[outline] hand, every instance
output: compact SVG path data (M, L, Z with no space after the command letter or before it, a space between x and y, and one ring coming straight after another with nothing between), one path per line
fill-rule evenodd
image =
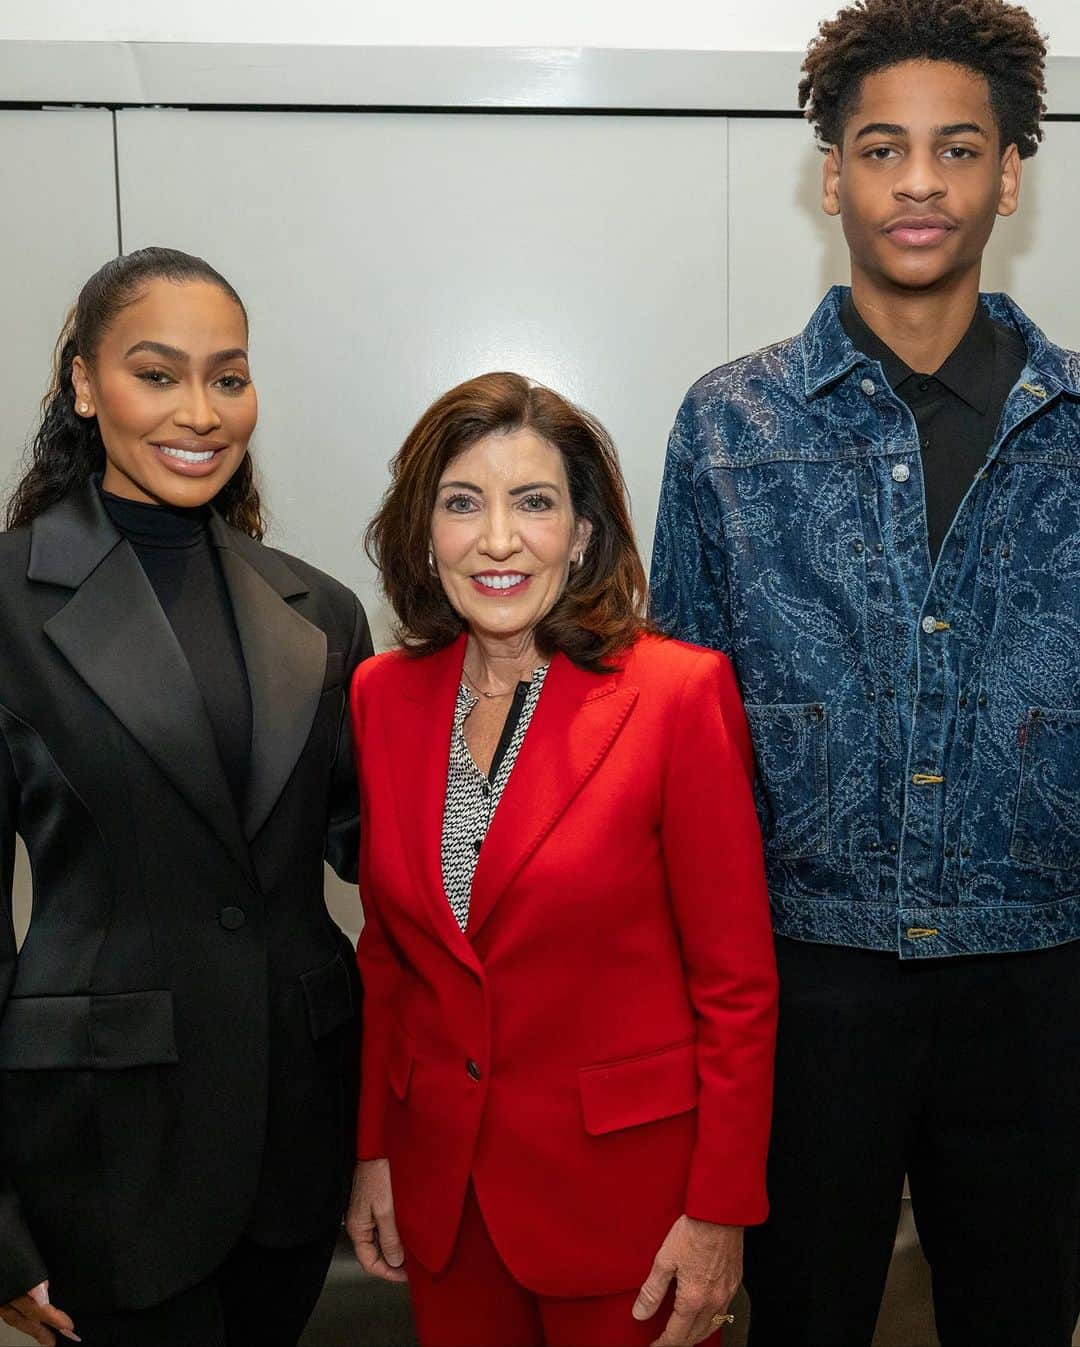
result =
M82 1341L74 1332L74 1323L68 1315L50 1304L48 1292L48 1282L44 1281L26 1293L0 1306L0 1319L10 1326L26 1334L45 1347L54 1347L56 1339L52 1330L75 1342Z
M405 1282L408 1278L403 1266L404 1253L395 1222L389 1164L387 1158L357 1162L346 1221L346 1229L352 1242L357 1260L367 1273L392 1282Z
M716 1313L725 1313L742 1278L743 1228L699 1221L684 1215L679 1217L664 1240L632 1310L634 1319L646 1320L656 1312L666 1294L672 1277L677 1279L674 1309L660 1337L654 1340L652 1347L688 1347L701 1341L716 1330L711 1320Z

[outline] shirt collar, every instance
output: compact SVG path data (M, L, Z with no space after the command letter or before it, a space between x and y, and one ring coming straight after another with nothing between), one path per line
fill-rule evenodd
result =
M980 414L986 414L992 389L998 336L994 322L981 304L977 304L975 313L965 335L934 374L936 379Z
M840 322L840 307L849 290L843 286L834 286L826 294L798 339L798 348L802 358L804 394L811 399L825 393L867 358L857 349ZM1040 396L1050 395L1062 389L1074 396L1080 396L1080 355L1055 345L1006 294L992 293L980 295L980 304L992 320L1016 331L1028 353L1024 377L1040 386Z
M997 337L994 322L981 304L977 304L973 318L961 340L937 370L932 372L933 378L979 413L984 414L988 408L993 376ZM856 348L864 354L879 361L889 385L896 391L906 379L916 374L868 325L856 309L850 291L842 299L839 316L842 326Z

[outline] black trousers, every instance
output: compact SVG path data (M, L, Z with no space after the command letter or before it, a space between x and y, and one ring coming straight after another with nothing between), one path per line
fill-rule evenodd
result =
M81 1312L63 1299L61 1286L50 1286L50 1298L70 1315L85 1347L294 1347L314 1308L326 1278L338 1233L336 1228L317 1242L294 1248L268 1248L244 1239L232 1250L223 1265L208 1279L156 1306L144 1310L103 1313Z
M867 1347L871 1342L895 1238L905 1172L909 1177L915 1222L932 1271L935 1320L944 1347L1067 1347L1080 1309L1080 942L1045 951L905 963L889 954L779 939L780 1012L774 1121L768 1176L771 1212L767 1225L747 1233L745 1281L752 1301L750 1347Z

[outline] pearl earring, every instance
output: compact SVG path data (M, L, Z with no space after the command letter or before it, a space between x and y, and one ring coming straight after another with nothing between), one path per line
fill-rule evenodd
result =
M433 548L429 544L428 555L428 559L429 569L432 574L438 573L434 555Z
M85 414L89 412L89 404L85 402L80 402L78 409L80 413Z

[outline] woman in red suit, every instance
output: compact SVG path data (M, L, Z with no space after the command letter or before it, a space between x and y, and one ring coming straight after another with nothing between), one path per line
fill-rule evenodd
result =
M464 383L434 403L404 443L368 542L400 624L401 648L362 664L351 687L362 796L361 886L366 922L357 953L366 993L359 1161L348 1223L360 1262L372 1273L410 1282L419 1338L424 1347L585 1347L696 1343L714 1335L740 1279L743 1226L762 1221L775 1017L775 970L758 829L752 799L750 742L733 675L725 657L651 635L642 615L645 587L614 447L601 426L554 393L513 374L492 374Z

